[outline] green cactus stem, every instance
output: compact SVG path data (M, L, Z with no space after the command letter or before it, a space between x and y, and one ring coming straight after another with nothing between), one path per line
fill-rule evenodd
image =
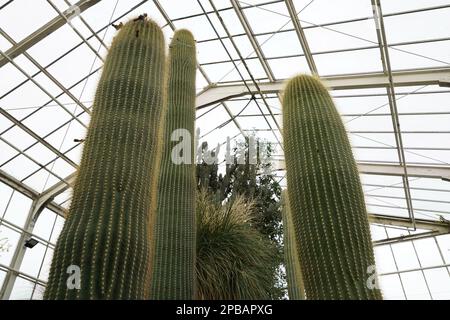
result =
M160 127L163 109L163 82L160 75L165 74L165 43L163 33L156 23L143 18L125 23L115 38L108 53L96 93L81 162L74 187L73 198L65 224L56 245L44 299L145 299L148 293L149 269L151 254L151 219L156 208L155 193L157 182Z
M282 195L282 213L284 236L284 249L286 268L286 275L288 287L288 295L290 300L305 300L305 290L297 248L294 227L292 221L292 214L290 210L288 195L285 190Z
M306 296L311 299L382 299L381 292L374 288L372 281L375 264L367 213L360 179L347 134L343 123L325 86L315 78L304 74L292 79L286 86L283 101L283 133L290 207L305 286Z
M163 136L164 148L161 167L155 240L155 248L156 252L151 287L151 298L160 300L195 299L196 220L195 216L196 182L194 155L195 113L196 91L196 69L197 65L195 40L190 32L186 30L175 31L169 50L168 73L167 113L165 117L165 132ZM183 153L190 149L190 154L184 154L185 159L178 163L172 158L174 150L181 141L172 141L172 134L181 129L190 136L190 140L182 140L184 147ZM175 139L179 138L176 134Z

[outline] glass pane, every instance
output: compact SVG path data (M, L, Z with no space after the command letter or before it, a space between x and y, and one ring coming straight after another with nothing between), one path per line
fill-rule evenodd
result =
M27 217L32 203L31 199L16 191L13 195L10 202L4 218L11 223L20 227L24 227L25 222Z
M408 300L427 300L431 299L429 292L428 292L426 283L422 273L423 272L418 271L414 272L402 273L401 276L402 282L405 289L406 295Z
M405 299L405 296L403 292L402 286L399 275L395 274L396 275L381 276L379 280L381 289L383 293L383 298L386 300L401 300Z
M45 291L45 287L44 287L40 285L36 285L36 286L33 293L32 300L43 300L44 295Z
M56 217L56 214L48 209L44 209L40 215L37 221L33 230L33 234L37 235L38 236L47 240L49 240Z
M425 270L424 272L434 300L450 300L450 271L446 268L440 268L436 269Z
M1 224L0 227L0 239L7 239L3 241L5 242L6 251L0 252L0 264L4 265L9 266L20 237L19 233L11 229L3 224Z
M39 243L33 248L26 248L24 259L19 270L28 275L33 277L37 277L44 257L45 250L45 246Z
M39 274L39 279L47 282L51 264L54 251L54 250L50 248L47 248L47 253L46 251L45 257L42 263L42 266L41 271Z
M409 242L405 242L407 243L401 243L392 245L392 247L398 266L399 270L406 270L410 269L419 268L419 264L413 248L411 243Z
M34 283L19 277L18 277L15 282L10 296L10 300L27 300L31 299L33 291L34 285Z
M377 270L378 274L393 272L397 271L391 250L388 245L383 245L385 246L378 246L374 247L374 251L377 264Z

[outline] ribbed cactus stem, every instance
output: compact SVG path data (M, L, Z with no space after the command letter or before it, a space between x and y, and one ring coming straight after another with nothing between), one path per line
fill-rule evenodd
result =
M286 268L286 274L288 289L288 295L290 300L305 300L305 292L303 278L298 254L294 227L292 221L292 213L289 206L289 201L288 194L285 190L282 195L282 213L284 237L284 252Z
M195 220L196 182L194 155L195 113L196 91L196 48L194 38L188 30L180 30L175 32L169 49L168 72L167 113L165 117L165 128L163 137L164 147L161 166L155 241L155 247L156 253L154 263L151 290L151 298L167 300L180 299L194 299L195 295L196 218ZM177 145L183 148L177 149ZM173 156L181 158L174 159Z
M152 208L156 209L153 191L157 183L159 137L163 102L163 82L160 77L165 73L165 43L162 31L154 22L142 18L125 24L115 38L106 59L97 90L79 170L74 187L72 203L64 226L56 245L45 295L45 299L144 299L148 290L145 284L149 282L150 236L150 221ZM77 277L81 288L77 289Z
M327 90L318 79L306 75L300 75L291 80L286 86L283 101L283 133L290 207L295 231L298 251L305 284L306 296L310 299L382 299L380 291L374 288L373 283L375 263L368 220L363 193L356 164L344 125Z

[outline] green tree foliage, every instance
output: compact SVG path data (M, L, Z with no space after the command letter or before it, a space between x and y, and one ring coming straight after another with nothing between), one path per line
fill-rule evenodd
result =
M282 244L283 237L281 207L281 187L278 178L274 175L273 166L270 160L275 151L271 144L255 140L256 152L250 152L250 139L246 139L229 150L229 160L223 173L219 173L219 162L211 164L203 160L197 167L197 184L199 189L205 189L213 195L216 202L221 203L226 200L232 202L235 198L242 196L246 199L250 199L254 204L255 210L251 225L277 248L277 254L270 265L272 272L272 286L271 299L281 299L285 294L285 289L283 289L284 273L280 267L283 263L284 259ZM205 142L201 148L203 157L216 157L214 150L210 150ZM256 157L250 160L251 155Z

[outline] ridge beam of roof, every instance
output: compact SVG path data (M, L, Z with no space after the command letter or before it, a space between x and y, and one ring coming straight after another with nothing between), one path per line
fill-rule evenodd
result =
M57 16L46 24L31 34L14 46L5 52L6 55L12 59L18 56L42 40L49 35L54 32L67 23L67 19L61 16ZM77 8L77 12L80 13L88 9L101 1L102 0L81 0L64 12L64 16L68 16L74 13L73 8ZM9 61L4 57L0 57L0 68L7 64Z
M356 89L375 88L387 88L390 84L389 77L383 73L369 73L367 74L357 74L338 76L329 76L321 77L322 81L332 90ZM427 69L419 69L404 71L397 71L392 73L394 83L396 87L403 86L412 86L437 85L450 78L450 68L431 68ZM223 101L250 94L248 88L241 83L236 85L211 85L201 92L197 97L197 110ZM283 90L285 82L281 80L273 82L259 83L259 87L262 93L277 93ZM252 94L258 93L257 87L249 83L249 87Z
M447 181L450 181L450 166L428 166L408 165L407 168L409 177L417 177L424 178L439 179ZM361 174L383 175L390 176L404 176L404 171L403 167L399 164L383 164L377 163L357 162L358 169ZM283 159L278 162L277 170L281 171L285 170L285 163Z

